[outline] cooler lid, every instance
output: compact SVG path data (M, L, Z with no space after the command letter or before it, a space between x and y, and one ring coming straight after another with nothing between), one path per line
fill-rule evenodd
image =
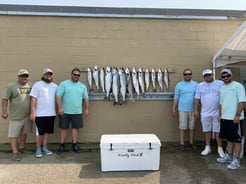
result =
M113 145L114 149L116 147L134 146L135 147L147 147L150 143L152 147L160 147L161 144L159 139L158 138L155 134L106 134L108 135L103 135L101 136L100 145L101 148L107 147L107 148L111 145Z

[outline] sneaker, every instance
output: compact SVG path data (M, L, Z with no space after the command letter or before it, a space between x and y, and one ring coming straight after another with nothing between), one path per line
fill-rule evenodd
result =
M65 149L65 145L64 144L60 144L60 146L58 148L57 153L63 153Z
M39 158L43 156L42 152L40 147L36 149L36 158Z
M218 153L221 158L226 156L225 155L225 154L222 147L218 146L217 151Z
M81 151L79 146L75 143L73 143L72 146L73 151L76 153L80 153Z
M202 156L206 156L211 153L212 150L211 149L210 145L206 145L205 148L201 153Z
M19 153L13 153L11 160L16 162L21 160L18 154Z
M180 151L184 151L185 149L183 144L179 144L181 145L179 147Z
M232 162L227 166L229 169L236 169L240 167L240 161L236 158L234 158Z
M28 148L20 148L18 151L23 154L31 154L32 152L33 151L26 149Z
M42 153L44 153L46 155L52 155L53 153L53 152L49 150L46 146L42 146L41 151L42 149Z
M231 163L233 161L233 157L228 154L225 154L225 156L221 158L217 158L217 162L224 163Z

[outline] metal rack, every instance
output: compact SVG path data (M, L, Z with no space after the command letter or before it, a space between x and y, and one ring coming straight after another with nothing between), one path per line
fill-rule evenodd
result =
M134 94L133 99L138 101L138 100L142 101L146 101L165 100L173 100L174 93L172 92L146 92L138 97L136 93ZM99 93L93 92L95 93L89 93L89 99L93 101L109 101L107 100L113 101L114 99L114 97L112 93L110 95L110 99L106 99L106 93ZM131 100L129 94L126 95L126 101ZM121 99L120 97L119 99Z

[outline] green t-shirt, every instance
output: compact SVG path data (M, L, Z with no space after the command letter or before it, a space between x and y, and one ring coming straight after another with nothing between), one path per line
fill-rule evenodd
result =
M31 90L32 84L28 83L24 85L21 85L18 81L8 84L5 92L2 98L2 99L9 100L9 116L11 120L20 120L26 118L30 113L30 98L29 94Z

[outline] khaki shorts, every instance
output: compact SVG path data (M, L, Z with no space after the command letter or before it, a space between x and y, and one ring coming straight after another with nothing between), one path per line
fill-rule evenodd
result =
M220 132L220 122L218 121L218 117L202 117L201 120L203 132L212 132L210 131L218 133Z
M10 120L9 124L8 137L11 138L15 138L19 136L20 135L30 133L32 132L32 124L33 124L31 120L30 121L29 117L27 117L21 120L13 120L15 121Z
M188 129L188 126L190 130L193 130L195 127L195 121L194 112L185 112L179 111L179 129L184 129L184 130Z

